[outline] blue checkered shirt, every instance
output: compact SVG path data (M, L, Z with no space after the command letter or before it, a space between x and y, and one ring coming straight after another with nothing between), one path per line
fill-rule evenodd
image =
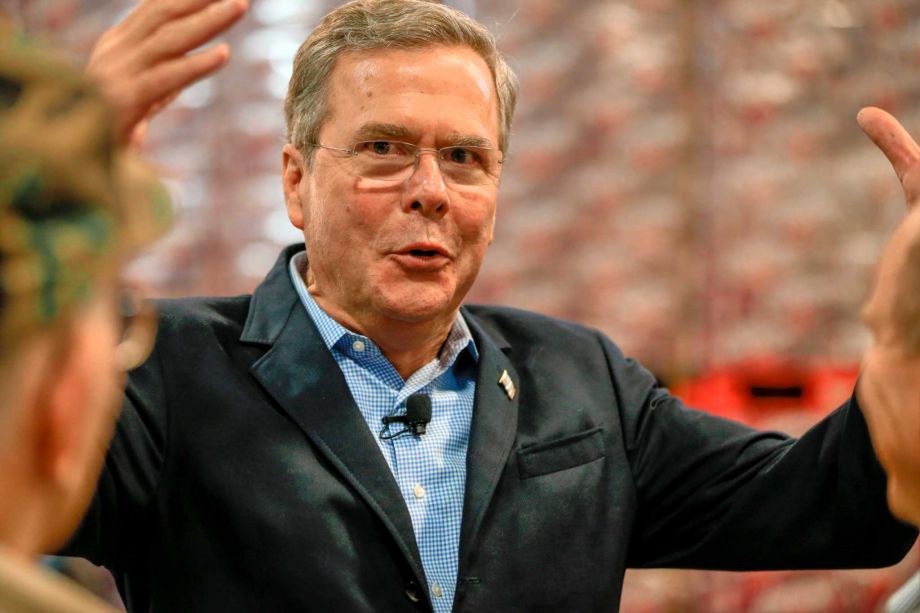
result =
M475 364L478 360L478 352L467 325L459 313L444 345L436 358L404 380L371 339L347 330L322 310L307 290L299 271L304 269L305 252L293 256L289 266L290 276L301 301L341 370L359 409L373 435L397 482L409 512L435 613L451 612L454 597L458 570L458 551L466 473L466 460L475 389ZM405 414L407 397L416 393L424 393L432 399L432 418L425 435L418 437L408 434L385 440L380 439L383 416ZM387 435L402 430L402 424L391 424Z

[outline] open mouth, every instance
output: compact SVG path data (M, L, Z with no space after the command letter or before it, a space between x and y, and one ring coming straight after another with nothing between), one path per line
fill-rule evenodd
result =
M394 253L397 262L407 270L419 272L433 272L441 270L450 263L450 257L445 249L436 244L426 243L417 243L413 245L407 245L402 249Z

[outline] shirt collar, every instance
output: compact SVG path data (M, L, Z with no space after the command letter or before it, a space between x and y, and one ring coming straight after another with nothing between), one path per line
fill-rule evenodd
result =
M289 270L292 283L303 305L316 326L327 348L331 350L337 347L344 350L345 347L353 346L356 341L360 341L375 352L379 352L372 340L347 329L331 317L319 306L306 287L301 273L307 269L306 252L299 252L292 257L289 263ZM473 360L478 362L479 354L467 323L459 311L448 336L437 358L444 364L452 364L464 349L468 349Z

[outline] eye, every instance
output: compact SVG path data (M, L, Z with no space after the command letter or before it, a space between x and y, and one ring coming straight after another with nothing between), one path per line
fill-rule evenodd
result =
M402 143L391 141L381 140L358 143L355 148L356 153L361 154L378 157L393 157L402 156L407 154L407 146Z
M393 149L393 144L387 141L373 141L370 145L372 151L376 154L381 155L385 155L389 154Z
M475 150L471 148L457 147L451 147L445 151L444 159L450 162L459 165L474 165L481 164L482 160L482 156Z

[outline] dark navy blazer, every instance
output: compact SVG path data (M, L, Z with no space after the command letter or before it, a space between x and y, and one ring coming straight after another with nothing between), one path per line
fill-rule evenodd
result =
M656 383L654 377L597 331L523 311L467 305L463 311L481 353L470 442L455 605L456 611L617 611L626 566L744 569L859 567L894 564L909 549L916 533L889 516L885 502L885 478L872 452L863 417L852 399L797 441L779 433L759 432L688 408ZM69 551L112 569L130 611L361 612L430 610L429 596L408 512L395 482L336 365L298 299L288 276L287 261L301 246L289 247L253 296L163 301L157 345L149 361L131 374L125 405L91 509ZM506 370L517 390L512 400L498 380Z

